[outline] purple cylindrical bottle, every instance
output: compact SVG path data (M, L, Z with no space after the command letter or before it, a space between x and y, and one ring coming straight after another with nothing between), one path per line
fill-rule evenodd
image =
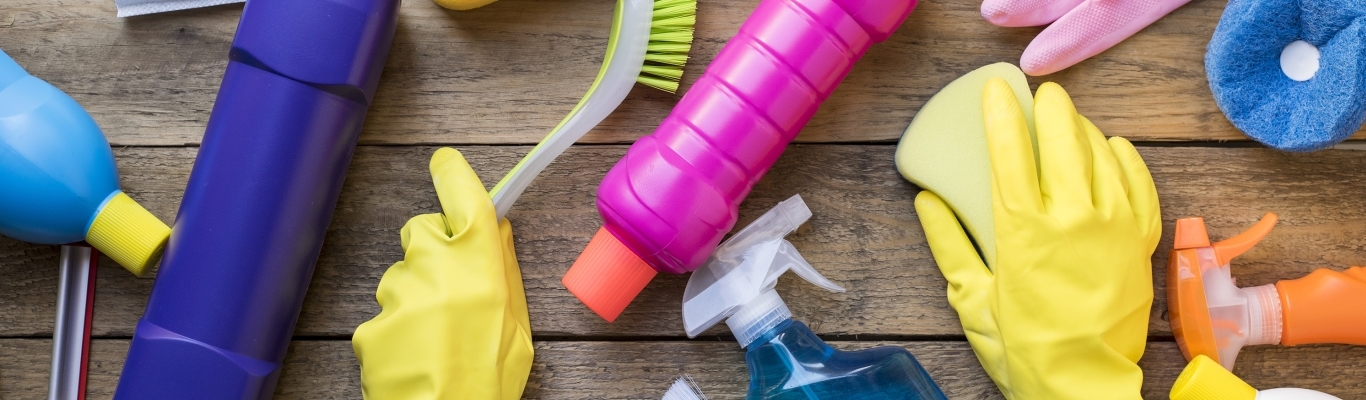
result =
M872 44L886 40L913 10L917 0L763 0L653 135L641 137L606 175L598 191L598 208L605 224L562 280L564 285L578 298L610 323L659 271L676 274L691 271L702 264L736 222L738 206Z
M145 311L133 335L114 398L134 400L258 400L272 397L366 113L373 100L397 28L400 0L249 0L243 11L229 54L229 60Z

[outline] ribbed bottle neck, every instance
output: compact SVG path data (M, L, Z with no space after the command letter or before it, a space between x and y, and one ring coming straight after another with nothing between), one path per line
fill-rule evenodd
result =
M747 348L753 341L792 317L791 312L775 291L769 290L748 303L729 318L726 323L742 348Z
M1248 301L1248 341L1246 345L1256 345L1267 344L1276 345L1281 342L1283 329L1283 319L1281 303L1278 291L1274 284L1265 285L1240 289Z

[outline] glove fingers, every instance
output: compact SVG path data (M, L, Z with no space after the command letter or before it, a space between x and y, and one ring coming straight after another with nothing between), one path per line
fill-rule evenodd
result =
M1070 67L1112 47L1189 1L1185 0L1151 0L1147 1L1090 1L1082 2L1040 33L1025 50L1021 58L1021 69L1027 74L1033 76L1047 75Z
M993 274L981 261L975 249L950 208L940 197L929 191L920 191L915 200L915 207L932 253L941 272L949 283L948 299L957 312L966 335L983 367L1005 392L1009 387L1009 382L1005 352L996 319L991 309L992 287Z
M915 205L918 216L933 255L941 271L952 287L951 291L963 290L976 292L986 290L991 273L983 263L979 255L948 205L940 197L929 191L922 191L916 196Z
M1092 209L1091 188L1093 163L1089 140L1073 104L1067 93L1057 84L1049 82L1041 85L1036 93L1035 110L1035 119L1039 150L1039 180L1045 207L1051 212Z
M1113 137L1108 140L1118 164L1123 171L1128 183L1128 199L1144 238L1148 240L1147 252L1151 253L1155 248L1161 234L1161 217L1158 196L1153 179L1145 162L1130 142L1121 137Z
M985 0L981 7L981 13L984 19L995 25L1005 27L1017 27L1038 26L1052 23L1080 4L1084 0Z
M433 181L451 237L459 236L475 224L484 225L479 227L478 231L491 233L496 232L497 223L494 219L495 212L490 198L481 181L460 152L451 148L440 148L433 155L429 166Z
M983 91L983 113L992 172L993 202L1007 210L1037 213L1044 210L1039 185L1037 165L1035 161L1034 146L1025 118L1014 92L1004 80L998 77L989 80Z
M1090 121L1084 117L1080 117L1089 145L1094 163L1093 167L1092 196L1095 208L1104 211L1108 215L1113 215L1121 210L1128 212L1131 208L1127 200L1128 181L1124 171L1120 167L1112 149L1101 131Z

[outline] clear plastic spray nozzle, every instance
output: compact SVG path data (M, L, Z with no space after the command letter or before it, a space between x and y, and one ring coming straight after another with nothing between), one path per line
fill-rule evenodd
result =
M744 346L750 338L742 332L752 332L758 328L755 324L776 323L791 316L776 294L769 295L776 285L778 277L791 270L808 282L832 292L844 292L843 288L827 279L813 268L784 237L794 231L813 215L799 195L795 195L776 206L720 245L704 266L693 272L685 290L683 312L685 329L689 337L695 337L722 320L736 315L728 323Z
M1366 304L1366 267L1352 267L1342 271L1320 268L1303 277L1255 287L1239 287L1232 274L1231 262L1266 237L1276 223L1277 215L1268 212L1256 225L1239 235L1211 244L1201 218L1185 218L1177 221L1175 242L1168 267L1168 304L1172 329L1178 345L1188 360L1203 354L1231 371L1241 347L1255 345L1295 345L1332 343L1366 345L1366 308L1343 305Z
M1223 367L1231 369L1240 350L1245 346L1265 344L1277 344L1281 341L1283 324L1280 297L1275 285L1239 288L1231 272L1231 263L1233 259L1249 250L1265 237L1276 223L1277 215L1268 212L1257 225L1239 235L1216 243L1210 243L1202 218L1183 218L1177 222L1177 240L1169 267L1169 305L1172 309L1173 329L1179 345L1189 358L1203 354L1219 362Z

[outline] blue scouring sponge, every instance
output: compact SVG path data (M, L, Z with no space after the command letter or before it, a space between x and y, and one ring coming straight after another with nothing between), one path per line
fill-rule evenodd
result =
M1208 80L1218 105L1234 125L1254 139L1274 148L1289 151L1310 151L1326 148L1349 137L1366 122L1366 0L1230 0L1209 44L1205 60ZM1285 61L1295 59L1296 49L1287 50L1287 46L1298 41L1306 42L1319 50L1316 55L1310 47L1310 57L1318 56L1316 67L1313 60ZM1301 43L1291 47L1309 48Z

